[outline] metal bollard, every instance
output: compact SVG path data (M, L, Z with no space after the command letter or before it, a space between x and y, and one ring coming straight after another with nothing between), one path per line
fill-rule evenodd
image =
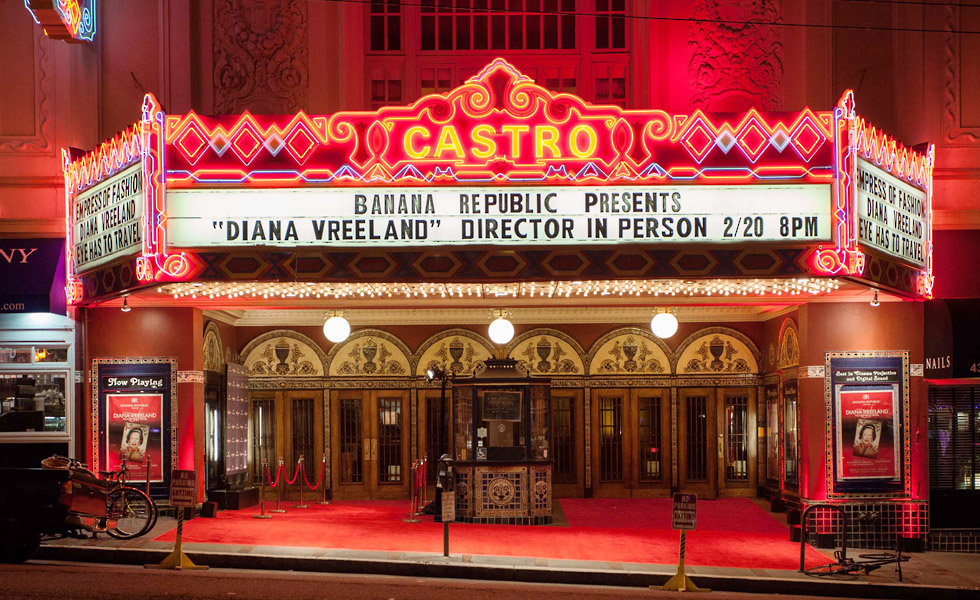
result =
M326 465L327 459L325 454L322 459L321 473L320 478L322 489L322 500L315 504L322 505L329 505L331 502L327 498L327 487L325 477Z
M422 520L418 518L417 505L417 485L416 478L418 470L418 461L413 461L411 469L410 490L410 509L406 518L403 519L403 522L412 523L416 523Z
M286 510L280 508L280 504L282 496L282 488L281 481L277 481L276 488L277 492L276 503L276 508L269 511L269 512L274 513L286 513ZM277 478L279 478L279 474L284 468L283 458L282 460L281 456L278 461Z
M298 509L304 509L309 507L304 501L303 497L304 495L304 488L306 484L305 464L303 455L300 455L299 460L298 458L299 467L302 473L302 480L299 481L300 486L300 497L299 504L293 506Z
M271 519L273 515L266 515L264 507L264 498L265 482L268 472L268 466L266 461L263 461L263 471L260 476L260 515L253 515L253 518L264 519Z

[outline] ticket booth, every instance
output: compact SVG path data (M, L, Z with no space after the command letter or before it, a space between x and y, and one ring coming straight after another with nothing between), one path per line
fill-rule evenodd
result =
M472 379L457 380L453 388L453 402L455 409L455 435L456 510L457 520L469 522L513 524L548 524L552 522L552 468L550 418L550 379L530 377L517 368L517 361L512 359L492 359L487 361L485 370Z

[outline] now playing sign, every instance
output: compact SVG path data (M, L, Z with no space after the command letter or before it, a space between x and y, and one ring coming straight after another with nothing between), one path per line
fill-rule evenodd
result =
M697 498L696 494L673 493L672 529L693 530L696 528L696 518Z

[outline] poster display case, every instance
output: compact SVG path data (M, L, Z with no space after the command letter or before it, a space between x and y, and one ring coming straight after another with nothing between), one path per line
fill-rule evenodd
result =
M910 441L906 425L909 419L908 352L859 352L833 353L826 354L827 457L828 471L828 496L833 497L892 497L909 496Z

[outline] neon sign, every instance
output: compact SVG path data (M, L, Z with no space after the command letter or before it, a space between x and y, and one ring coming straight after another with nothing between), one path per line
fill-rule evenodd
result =
M837 197L835 212L838 221L837 248L818 247L811 260L811 266L816 272L831 275L864 275L867 258L862 248L881 248L881 244L859 243L859 226L868 226L860 222L857 204L861 162L869 163L897 180L896 188L906 184L922 191L925 197L925 207L918 211L920 224L924 232L922 259L910 261L916 271L913 291L917 296L931 298L933 285L932 228L932 173L934 158L934 146L930 144L925 155L913 151L877 129L855 113L854 95L849 89L842 96L835 111L835 128L838 137L835 161ZM908 251L910 239L904 239L905 259L916 257L920 253ZM897 226L913 232L917 224ZM901 258L903 254L901 249L895 252L885 252ZM924 270L916 270L921 263L925 266Z
M450 183L557 183L568 184L639 183L743 183L764 182L829 183L833 181L834 145L831 112L763 113L753 110L730 119L701 113L671 114L656 110L627 110L614 106L594 106L571 94L554 93L535 83L499 58L464 84L448 93L427 95L409 106L388 106L372 112L342 112L326 116L257 116L205 117L192 113L165 117L167 188L206 186L252 186L361 185Z
M788 236L759 217L769 240L805 249L798 262L816 274L862 276L867 258L858 240L855 176L859 154L914 186L931 185L931 159L909 151L865 124L854 112L853 94L846 93L833 111L774 113L753 110L740 114L675 113L593 105L574 95L548 91L499 58L462 85L446 93L426 95L410 105L323 115L256 116L249 113L228 116L166 115L153 95L147 94L136 133L144 187L142 250L134 269L140 283L190 280L204 272L204 259L188 249L199 246L184 224L202 217L203 198L236 191L227 211L207 217L213 246L233 245L228 223L240 217L239 232L249 226L249 245L269 245L245 219L273 213L243 208L248 198L291 197L294 206L278 205L283 222L265 223L264 228L289 232L290 220L309 213L339 219L350 208L357 217L357 195L413 194L429 187L438 195L456 187L477 188L480 194L526 189L576 198L606 186L612 194L623 189L698 190L690 196L740 188L824 189L819 228ZM814 198L789 194L783 213L814 211ZM93 168L66 161L66 174ZM924 271L919 294L931 289L931 276ZM438 208L447 217L463 217L462 210ZM931 232L927 258L931 262Z
M36 23L42 26L45 35L49 38L71 42L88 42L92 41L96 32L96 0L24 0L25 6L31 14Z

